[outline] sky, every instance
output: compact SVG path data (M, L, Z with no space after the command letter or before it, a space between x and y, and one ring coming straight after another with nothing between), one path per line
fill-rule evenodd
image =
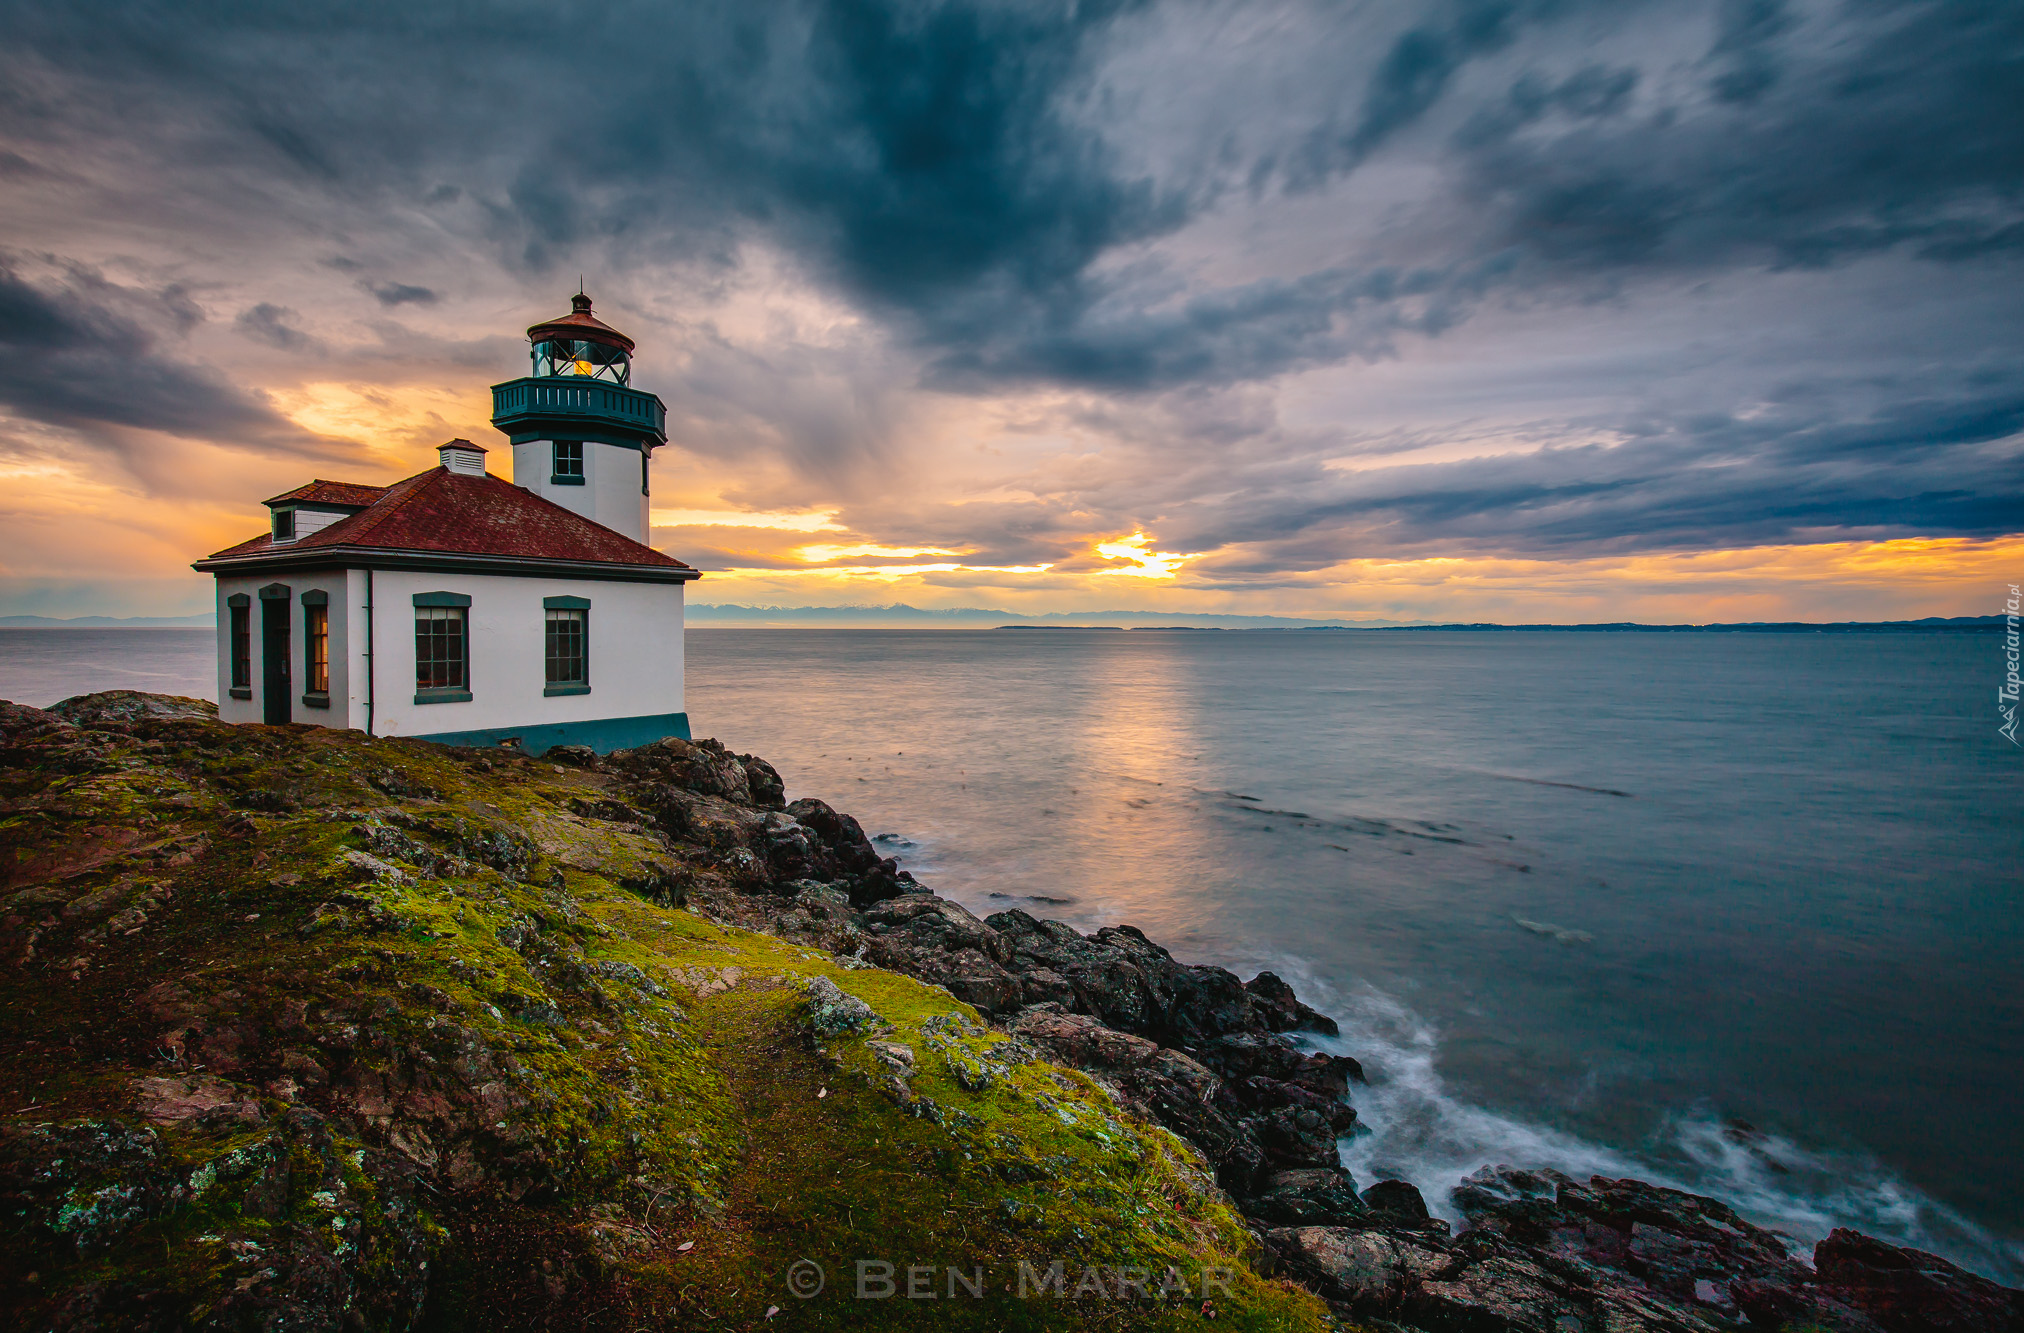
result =
M486 386L527 372L526 325L564 313L581 277L601 317L638 340L633 383L667 401L671 445L655 455L654 544L706 571L692 600L767 606L888 605L1527 622L1883 619L1994 613L2024 560L2024 5L1933 0L1240 0L506 4L0 3L0 615L175 615L208 610L211 590L188 562L260 531L263 499L315 477L386 483L434 465L433 445L457 435L502 448Z

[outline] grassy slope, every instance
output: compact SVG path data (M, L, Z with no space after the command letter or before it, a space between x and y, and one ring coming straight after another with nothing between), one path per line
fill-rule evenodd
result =
M1086 1076L1015 1055L947 992L650 902L629 890L692 854L629 825L586 816L606 779L542 763L333 732L176 721L134 724L126 734L61 733L32 766L0 769L0 875L0 1106L19 1144L99 1146L144 1120L141 1078L204 1079L241 1109L194 1118L156 1110L164 1184L144 1207L121 1193L128 1170L91 1171L82 1149L6 1227L0 1301L31 1327L93 1290L109 1315L252 1326L262 1294L311 1281L276 1255L320 1253L352 1284L344 1299L368 1328L410 1323L424 1251L431 1275L419 1314L426 1327L747 1328L781 1305L775 1327L1195 1328L1199 1302L1019 1300L1005 1292L1018 1260L1064 1259L1071 1289L1085 1264L1179 1269L1192 1289L1205 1263L1235 1270L1215 1327L1300 1330L1325 1324L1318 1302L1247 1267L1245 1233L1180 1140L1128 1117ZM801 983L821 975L870 1004L882 1025L870 1035L913 1050L911 1092L899 1093L864 1033L817 1045L805 1030ZM987 1269L985 1299L851 1300L851 1259L926 1265ZM800 1257L823 1265L829 1289L807 1302L788 1297L782 1273ZM305 1130L291 1105L329 1117Z

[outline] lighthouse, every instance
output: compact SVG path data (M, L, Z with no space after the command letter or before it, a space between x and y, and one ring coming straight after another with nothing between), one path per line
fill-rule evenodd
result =
M528 328L532 374L492 386L494 427L510 439L515 483L545 499L643 544L648 540L651 455L654 449L666 443L665 408L658 396L630 387L633 340L594 317L592 299L580 291L572 300L572 313Z
M594 317L590 298L579 291L570 314L529 328L533 374L493 386L494 422L512 448L514 481L490 474L486 447L462 438L439 445L436 466L388 486L317 479L267 500L268 531L194 563L217 578L219 717L230 722L305 723L463 745L506 746L533 753L568 744L603 752L690 733L684 705L684 586L700 572L647 544L650 454L667 440L662 400L630 386L633 341Z

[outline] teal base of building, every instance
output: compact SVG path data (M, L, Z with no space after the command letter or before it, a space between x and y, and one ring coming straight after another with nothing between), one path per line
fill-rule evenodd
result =
M556 746L583 745L600 754L641 746L671 735L687 740L692 738L686 712L656 715L486 729L422 735L412 738L449 745L480 747L510 746L524 753L539 755Z

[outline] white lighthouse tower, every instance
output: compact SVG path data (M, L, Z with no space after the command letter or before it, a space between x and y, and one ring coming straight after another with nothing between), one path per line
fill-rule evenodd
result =
M658 396L629 387L633 340L592 316L592 299L578 292L570 314L528 328L533 374L493 386L493 423L511 442L515 483L548 500L641 543L648 542L651 451L666 443L665 408Z

